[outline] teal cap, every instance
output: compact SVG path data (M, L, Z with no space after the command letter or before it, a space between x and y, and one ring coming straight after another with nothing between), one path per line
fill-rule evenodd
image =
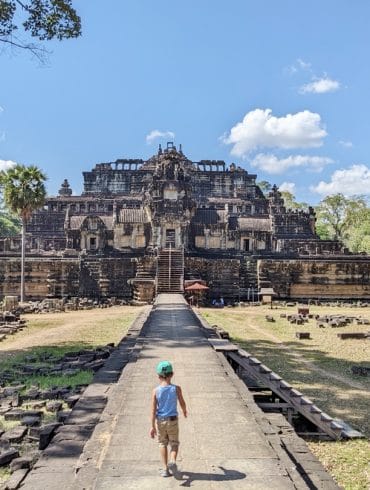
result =
M158 375L165 376L173 373L173 368L170 362L168 361L161 361L157 366L156 370Z

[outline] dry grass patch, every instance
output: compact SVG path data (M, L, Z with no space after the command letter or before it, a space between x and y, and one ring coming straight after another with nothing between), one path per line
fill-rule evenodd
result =
M370 339L342 340L337 337L338 332L361 332L369 330L369 326L352 324L339 328L326 327L324 330L316 326L315 319L301 325L292 325L284 318L280 318L281 313L293 314L297 312L297 307L277 308L272 310L266 306L216 309L201 309L201 313L211 325L216 324L228 331L235 342L255 356L314 401L322 409L334 417L340 418L370 437L370 420L368 415L370 406L370 377L355 376L350 369L353 364L370 367ZM370 470L368 464L370 460L370 448L368 440L355 440L342 442L310 443L311 450L317 455L339 484L346 489L356 490L370 488ZM362 308L343 308L310 306L310 313L327 314L343 314L370 318L370 310ZM298 331L310 331L311 340L297 340L294 333ZM271 323L266 321L265 315L272 315L276 321Z
M31 352L34 348L53 346L65 347L66 349L93 348L112 342L118 343L126 333L131 323L140 312L140 308L128 306L117 306L111 308L76 311L61 313L50 313L39 315L30 314L22 316L29 321L25 329L8 338L0 344L0 360L17 353L26 351Z

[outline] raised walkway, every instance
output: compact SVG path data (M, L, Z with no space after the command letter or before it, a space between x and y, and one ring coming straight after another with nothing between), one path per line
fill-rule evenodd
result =
M23 483L22 488L28 490L50 488L54 490L81 489L113 490L124 489L162 489L184 487L207 489L242 489L265 490L269 488L285 490L296 488L338 488L328 475L322 487L308 484L282 450L274 430L268 438L263 425L263 415L254 403L248 391L219 354L213 350L206 338L196 316L188 306L181 295L160 294L153 308L143 334L136 342L134 359L126 365L118 381L108 393L108 402L92 435L84 446L83 452L77 459L62 457L40 462ZM149 437L150 423L150 400L152 389L158 384L155 369L158 362L165 359L173 363L175 372L173 383L181 385L188 409L188 418L184 419L180 410L180 448L178 462L184 477L181 481L160 477L158 472L160 466L158 444Z

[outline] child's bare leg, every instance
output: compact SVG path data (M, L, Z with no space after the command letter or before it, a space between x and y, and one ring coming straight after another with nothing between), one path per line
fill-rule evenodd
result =
M163 464L163 468L167 469L168 455L167 448L165 445L164 447L160 447L160 452L161 460Z
M177 458L178 451L178 447L172 447L170 453L170 461L174 461L175 462Z

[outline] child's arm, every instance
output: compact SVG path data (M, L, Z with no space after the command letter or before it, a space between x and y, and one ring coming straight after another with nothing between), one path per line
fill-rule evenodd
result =
M177 391L177 395L178 399L179 402L185 418L187 417L187 410L185 401L183 397L182 391L180 386L178 386L176 387Z
M157 401L156 398L155 390L154 389L152 393L151 406L151 424L150 437L153 438L154 438L157 432L155 424L156 416Z

